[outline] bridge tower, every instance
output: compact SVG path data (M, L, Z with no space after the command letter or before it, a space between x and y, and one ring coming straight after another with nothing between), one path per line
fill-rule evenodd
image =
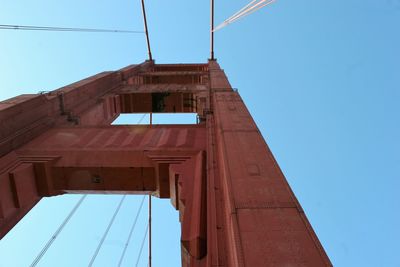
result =
M31 95L21 95L0 103L0 239L42 198L69 193L151 194L161 198L170 198L172 205L180 212L181 229L182 266L332 266L319 241L239 94L231 86L224 72L214 59L205 64L156 64L152 61L126 67L118 71L104 72L78 82L47 93ZM198 114L198 125L110 125L121 113L156 113L191 112Z

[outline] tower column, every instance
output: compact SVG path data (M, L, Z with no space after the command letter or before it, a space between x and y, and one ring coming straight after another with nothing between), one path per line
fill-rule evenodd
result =
M215 62L210 62L210 84L217 165L215 169L219 185L214 190L217 199L222 199L223 204L218 213L223 214L223 231L226 243L225 256L227 266L331 266L330 262L290 188L285 178L251 116L238 93L233 91L224 73Z

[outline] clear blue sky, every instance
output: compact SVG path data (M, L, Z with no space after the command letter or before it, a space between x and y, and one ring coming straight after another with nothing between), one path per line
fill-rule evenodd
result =
M399 198L400 176L400 74L400 0L278 1L272 5L216 33L216 57L233 85L241 94L300 202L329 256L335 266L400 266L399 252L400 228ZM0 31L0 100L20 94L54 89L105 70L115 70L144 60L146 56L145 40L142 35ZM142 29L142 21L139 0L129 1L52 1L48 0L26 1L9 1L1 0L0 24ZM153 1L147 1L150 35L153 54L157 63L192 62L205 62L209 56L209 1ZM86 266L120 196L92 197L87 200L40 266ZM7 237L0 241L0 267L24 266L32 260L48 238L43 233L50 235L77 200L77 196L64 196L40 204L32 213L31 226L17 226L12 238ZM123 245L123 238L139 204L139 199L129 197L122 210L111 238L99 255L100 266L110 266L118 256ZM155 246L154 257L164 258L162 262L155 260L155 266L176 266L180 262L179 249L161 241L169 237L161 237ZM176 214L168 203L160 202L159 212L169 212L168 220L162 219L156 229L170 235L171 240L180 238L170 230L177 227ZM216 0L216 22L221 22L251 0L224 1ZM137 250L133 247L126 266L135 262Z

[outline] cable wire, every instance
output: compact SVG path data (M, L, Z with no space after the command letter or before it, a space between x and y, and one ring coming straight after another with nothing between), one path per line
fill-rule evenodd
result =
M31 263L30 267L32 267L36 266L47 251L61 232L66 225L70 220L75 213L76 211L81 205L84 200L87 196L86 194L82 196L74 207L70 212L62 223L52 236L48 241L41 251L37 256L33 262Z
M215 60L214 53L214 17L215 11L214 13L215 8L215 5L214 0L210 0L210 58L211 60Z
M147 20L145 7L144 0L141 0L142 10L143 17L144 23L144 28L146 36L146 40L148 51L149 60L152 61L152 55L150 45L149 35L147 23Z
M152 211L152 204L151 200L152 198L150 193L148 196L149 204L148 221L148 225L149 225L148 229L149 239L149 256L148 263L149 267L151 267L152 259L152 217L151 219Z
M139 216L143 206L145 198L145 195L144 195L141 202L140 206L137 213L130 230L127 240L126 240L124 248L119 261L118 266L119 267L120 267L123 261L125 254L130 242L133 232L137 222Z
M39 31L49 31L70 32L84 32L105 33L127 33L131 34L136 33L145 33L144 31L122 30L107 29L85 28L74 28L62 27L42 26L20 25L16 25L0 24L0 30L18 30Z
M241 18L247 16L264 7L276 1L274 0L269 0L271 1L263 0L242 12L233 18L231 18L233 19L229 22L232 23Z
M262 4L268 1L269 0L254 0L251 2L239 11L233 15L229 18L230 22L232 22L239 18L243 16L248 12L253 9L256 8ZM269 1L270 3L270 0Z
M271 4L277 0L253 0L230 17L224 21L212 30L214 32L219 30L236 21L239 19L249 15L258 10L266 6Z
M136 264L135 266L137 267L139 263L141 256L145 241L147 236L149 224L148 223L145 231L145 234L142 241L141 246L137 260Z
M87 193L81 197L77 203L67 216L62 223L49 240L31 264L30 267L35 267L51 246L60 233L70 220L87 196ZM89 264L90 267L93 264L110 229L127 195L124 195L121 199L105 232ZM122 255L118 266L122 266L121 265L123 259L130 240L140 212L142 207L146 196L143 196L140 207L137 214L131 229ZM144 115L139 119L138 124L143 120L146 114L142 114ZM139 259L144 244L142 240L141 252L140 250ZM146 233L144 240L147 235L148 224L147 226ZM0 25L0 30L1 27L6 25Z
M214 31L216 31L232 23L241 18L251 14L252 13L260 9L265 6L270 4L274 2L275 0L254 0L248 4L226 20L215 28Z
M92 266L105 240L114 221L126 197L126 195L124 195L121 199L111 219L105 232L104 233L102 238L96 249L95 253L94 253L90 262L88 266Z
M138 124L139 125L145 117L147 114L145 114L147 113L143 114L141 118L140 118L136 124Z

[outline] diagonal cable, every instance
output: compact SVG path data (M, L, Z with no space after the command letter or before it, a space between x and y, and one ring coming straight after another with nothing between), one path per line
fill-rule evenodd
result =
M239 19L251 14L252 13L276 1L274 0L253 0L248 4L237 12L224 21L216 27L213 30L213 32L217 31L223 28Z
M30 267L32 267L36 266L47 251L61 232L66 225L75 213L76 211L81 205L84 200L87 196L88 195L83 195L79 200L72 210L70 212L62 223L49 240L35 259L31 264Z
M145 117L147 114L146 113L144 114L143 115L138 121L137 124L139 125Z
M254 0L251 2L243 8L227 19L222 23L215 28L214 31L221 29L229 24L230 24L237 20L254 12L269 4L273 3L275 0Z
M95 253L94 253L90 262L88 266L92 266L103 244L106 238L113 223L126 197L126 195L124 195L121 199L110 221L106 230L103 235L101 240L96 249Z
M228 17L228 21L229 19L236 16L240 14L248 8L250 7L259 0L254 0L252 1L238 11L229 18Z
M145 231L145 234L142 241L139 253L136 264L135 266L137 267L139 263L141 256L144 245L148 232L149 225L148 223Z
M18 25L0 24L0 30L18 30L39 31L51 31L72 32L85 32L106 33L131 33L129 34L136 33L144 33L144 31L122 30L112 29L108 29L86 28L74 28L64 27L42 26L20 25Z
M276 1L274 0L263 0L242 12L237 16L233 17L230 21L230 23L232 23L237 20L243 17L247 16L256 11Z
M133 232L135 227L143 205L145 198L145 196L143 196L143 198L141 202L140 206L137 213L132 225L127 239L122 253L118 264L118 267L120 267L123 261L125 254L130 242Z

